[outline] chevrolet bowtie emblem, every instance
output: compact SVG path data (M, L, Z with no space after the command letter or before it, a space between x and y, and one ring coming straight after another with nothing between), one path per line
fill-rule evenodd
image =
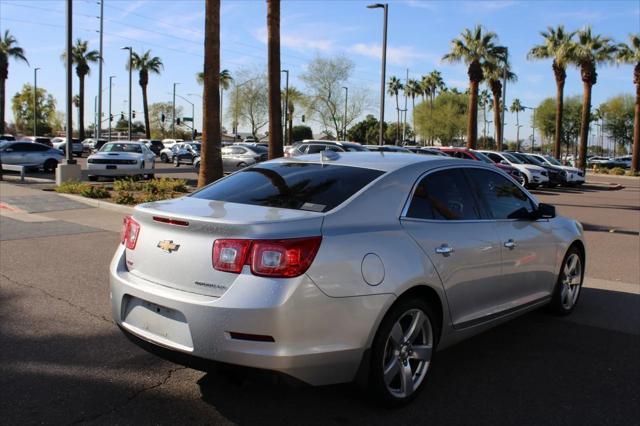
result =
M172 240L164 240L158 242L157 247L164 251L168 253L171 253L178 250L180 246L181 245L175 244L174 244Z

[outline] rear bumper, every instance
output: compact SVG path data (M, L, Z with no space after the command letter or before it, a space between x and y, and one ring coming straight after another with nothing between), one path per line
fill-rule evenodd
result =
M329 298L306 276L285 280L273 280L251 276L245 280L238 280L220 297L211 297L165 287L132 275L126 270L124 250L120 246L110 266L110 278L112 313L114 320L126 332L182 359L181 363L189 365L212 361L276 371L313 385L320 385L353 381L379 315L389 303L393 295L382 295L342 298ZM272 337L273 341L253 341L247 335ZM239 337L230 333L240 333L245 335Z

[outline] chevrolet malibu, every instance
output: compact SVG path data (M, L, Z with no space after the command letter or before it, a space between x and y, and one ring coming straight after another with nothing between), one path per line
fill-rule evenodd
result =
M122 241L110 266L112 316L125 334L141 346L167 358L199 368L216 362L276 371L313 385L357 381L389 406L409 402L425 385L434 352L521 314L548 304L556 314L565 315L573 310L580 294L585 264L585 249L581 224L555 214L553 206L540 203L500 169L479 162L442 157L370 152L339 153L328 152L265 162L237 172L183 198L139 205L124 222Z

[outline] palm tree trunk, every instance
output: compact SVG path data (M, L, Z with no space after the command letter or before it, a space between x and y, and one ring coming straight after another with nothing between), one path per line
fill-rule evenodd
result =
M0 86L0 135L4 134L5 132L5 94L6 88L5 86L6 82L6 78L3 77Z
M222 136L223 118L224 112L223 105L224 89L222 86L220 89L220 122L221 134Z
M146 138L149 139L151 138L151 134L150 123L148 107L147 91L147 87L146 85L142 85L143 104L144 116L145 126L145 130Z
M517 133L516 150L519 151L520 151L520 147L519 128L520 128L519 121L519 112L516 108L516 125Z
M486 105L483 100L483 148L487 148L487 122Z
M554 157L559 160L561 155L561 143L563 131L562 132L563 114L563 95L565 80L563 79L560 80L556 79L557 88L556 101L555 133L554 138Z
M634 80L636 87L636 94L634 118L634 132L632 152L631 172L636 172L640 170L640 63L637 63L634 69Z
M220 122L221 112L219 106L220 52L220 0L205 0L205 26L203 104L203 129L200 171L199 169L198 188L206 185L222 177L223 173L220 145L221 138L220 131L221 127Z
M79 76L79 107L78 122L78 137L80 141L83 141L85 137L84 120L84 76Z
M577 167L584 170L586 167L586 158L588 138L590 119L590 110L591 102L592 84L589 82L583 82L583 102L581 118L581 124L579 144L579 159Z
M468 113L467 138L467 148L471 149L475 149L477 144L477 125L478 103L478 93L479 83L478 81L470 80L469 112Z
M283 156L283 146L281 96L280 84L281 76L280 45L280 0L267 0L268 53L268 69L269 123L269 159L279 158Z
M399 100L399 96L397 92L396 95L396 102L397 118L396 135L396 139L394 143L394 145L397 145L398 143L399 138L400 122L400 115Z
M416 135L415 116L415 96L416 95L412 96L412 122L414 135L413 140L414 144L416 144Z

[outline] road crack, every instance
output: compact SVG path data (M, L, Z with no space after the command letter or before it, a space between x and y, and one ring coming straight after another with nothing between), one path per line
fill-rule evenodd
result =
M178 371L187 369L187 367L177 367L169 370L164 378L158 382L140 389L134 392L126 399L121 403L117 404L108 410L89 417L83 417L69 424L78 424L92 422L96 421L103 417L107 416L125 407L142 394L149 391L160 387L166 384L171 378L174 373Z
M31 289L36 290L48 297L59 301L64 303L73 308L98 320L113 324L113 321L109 318L105 316L93 313L82 306L72 302L71 301L55 295L39 287L24 283L19 282L13 279L2 273L0 273L0 276L9 282L15 285L22 287Z

